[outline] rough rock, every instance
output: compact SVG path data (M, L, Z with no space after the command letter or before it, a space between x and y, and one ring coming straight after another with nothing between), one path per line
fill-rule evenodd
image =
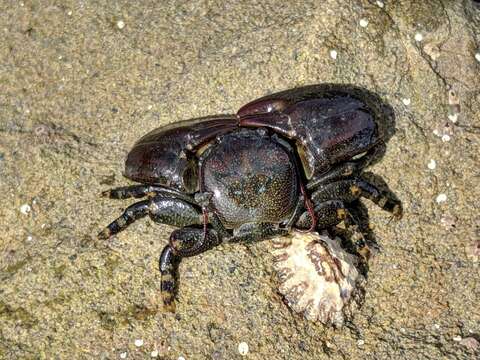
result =
M480 9L473 0L384 1L216 1L6 1L0 2L0 235L0 359L90 358L113 359L146 359L156 350L162 359L239 359L238 344L247 342L249 359L469 359L479 356L478 346L466 346L460 339L480 340L479 221L480 60ZM158 258L172 228L140 220L108 243L97 241L94 235L129 203L98 198L102 190L128 183L121 177L125 155L136 139L155 127L183 119L236 111L242 104L265 94L299 86L326 82L353 84L376 92L396 111L396 131L381 162L371 168L403 201L406 216L399 222L390 221L389 216L365 200L380 250L369 265L365 304L342 330L315 324L289 311L279 297L268 241L249 245L226 245L183 262L176 315L160 313ZM433 158L435 170L426 166Z

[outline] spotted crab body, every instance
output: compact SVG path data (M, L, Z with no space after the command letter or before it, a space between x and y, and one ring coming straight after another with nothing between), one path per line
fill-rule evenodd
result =
M224 136L209 150L202 163L201 191L212 194L211 203L211 208L219 217L223 225L229 229L236 229L244 224L259 222L285 224L292 216L298 201L299 193L299 178L296 165L288 144L282 145L279 141L265 133L261 134L255 130L243 129Z

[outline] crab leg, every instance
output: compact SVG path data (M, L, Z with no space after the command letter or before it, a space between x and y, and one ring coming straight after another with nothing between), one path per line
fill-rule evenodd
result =
M123 230L136 220L149 215L151 219L158 223L176 226L183 226L201 224L203 220L201 215L195 206L183 200L159 195L151 199L138 202L128 207L123 214L111 223L102 231L98 234L98 238L103 239L107 239Z
M347 209L342 201L334 200L323 202L317 205L314 210L316 215L317 221L316 229L320 231L324 229L331 229L343 221L346 229L351 235L350 239L354 247L360 254L365 247L365 240L364 235L360 229L359 222L351 212ZM307 210L300 217L295 226L301 229L311 228L311 216Z
M159 260L159 269L161 273L161 295L165 310L171 312L175 312L175 304L174 300L178 267L183 257L188 257L200 254L220 244L221 240L214 229L209 229L205 235L203 228L186 227L173 231L170 237L169 244L163 250Z
M320 186L312 195L312 200L318 204L329 200L336 199L349 203L364 197L370 200L386 211L390 212L397 219L401 218L402 214L402 209L401 202L394 198L390 193L382 192L373 185L361 179L350 179L348 180L343 180Z
M310 216L311 224L310 228L306 231L300 230L302 232L309 232L313 231L316 227L317 223L317 217L316 217L313 205L304 188L303 184L300 184L300 187L301 193L304 199L305 206Z
M288 229L284 228L280 228L277 224L267 223L247 223L242 225L234 231L233 235L223 239L227 242L252 242L264 240L277 236L280 236L288 234Z
M135 185L120 187L103 191L100 196L107 197L113 199L141 198L147 196L152 197L160 195L165 196L177 198L181 199L194 204L195 203L193 198L187 195L171 189L164 187L156 185L146 185L143 184L139 185Z
M161 294L164 310L168 312L175 312L175 303L174 299L175 293L175 280L178 267L181 258L175 255L170 245L164 246L164 248L159 259L159 268L161 275Z
M330 200L319 204L315 206L314 211L316 215L317 223L316 227L319 229L326 229L336 225L345 220L347 216L347 211L343 202L334 200ZM305 211L296 222L295 227L301 229L308 229L312 227L312 218L309 211Z
M116 219L112 222L97 235L99 239L105 240L125 229L127 227L132 223L138 219L146 216L149 212L149 200L138 202L128 207L121 216Z

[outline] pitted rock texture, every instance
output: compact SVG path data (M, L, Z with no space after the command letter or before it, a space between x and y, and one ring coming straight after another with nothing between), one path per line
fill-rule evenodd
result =
M162 359L237 359L239 343L247 342L249 359L471 359L479 356L480 327L479 220L480 61L480 8L471 0L386 1L228 1L7 1L0 2L0 287L0 359L105 358L146 359L156 350ZM140 220L108 242L96 241L95 234L131 202L99 199L101 190L128 184L122 176L124 158L136 139L160 125L194 117L234 112L242 105L262 95L299 86L327 82L359 85L378 94L396 111L396 132L388 143L385 157L370 170L382 178L404 203L405 215L401 222L390 221L390 217L365 200L380 250L369 264L365 302L348 325L340 330L309 322L281 302L268 241L247 245L225 245L181 263L177 315L160 313L158 257L172 229ZM435 170L426 166L435 159Z

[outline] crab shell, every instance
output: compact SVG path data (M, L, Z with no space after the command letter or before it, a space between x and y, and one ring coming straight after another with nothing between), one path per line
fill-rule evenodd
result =
M301 163L305 177L310 180L313 176L323 174L336 164L368 151L383 142L382 118L370 93L362 89L340 85L322 84L284 91L255 100L243 106L236 115L211 116L175 123L155 129L138 140L127 156L124 175L131 180L147 184L155 184L170 187L185 193L194 193L199 188L199 181L197 152L215 139L236 131L240 128L266 128L295 144L297 154Z
M297 313L302 313L308 320L338 327L342 326L346 318L351 316L353 304L360 305L365 279L357 269L358 258L342 249L340 245L341 240L337 237L333 239L324 234L312 233L303 233L295 230L289 235L273 239L274 266L280 281L279 291L284 297L289 307Z

